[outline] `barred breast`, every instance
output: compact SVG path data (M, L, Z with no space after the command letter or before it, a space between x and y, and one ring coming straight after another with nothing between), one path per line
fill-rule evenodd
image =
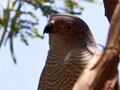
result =
M45 68L45 87L46 89L44 90L71 90L73 86L80 74L90 58L91 58L92 54L89 50L80 50L76 49L78 50L74 50L70 52L64 53L58 55L57 53L49 53L46 63Z

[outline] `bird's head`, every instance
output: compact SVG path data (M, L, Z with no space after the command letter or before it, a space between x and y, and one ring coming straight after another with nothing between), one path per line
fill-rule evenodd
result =
M87 45L88 43L92 43L90 44L94 43L94 40L92 35L86 23L82 20L76 16L69 14L57 14L52 16L51 15L49 22L46 26L43 33L49 33L50 41L50 45L55 47L59 46L58 44L62 45L60 46L70 45L70 47L75 45L76 48L78 44L79 45L78 47Z
M52 16L51 15L48 25L46 25L46 26L43 33L56 34L63 34L61 35L66 34L68 35L69 34L74 34L78 32L80 33L81 31L81 33L85 31L85 33L87 29L88 31L88 27L84 21L77 17L73 15L69 14L56 14Z

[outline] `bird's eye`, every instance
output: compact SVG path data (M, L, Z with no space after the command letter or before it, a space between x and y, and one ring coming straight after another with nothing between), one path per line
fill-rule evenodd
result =
M68 31L72 31L73 29L73 24L71 23L67 23L64 28Z
M67 26L67 30L71 30L72 27L71 26Z

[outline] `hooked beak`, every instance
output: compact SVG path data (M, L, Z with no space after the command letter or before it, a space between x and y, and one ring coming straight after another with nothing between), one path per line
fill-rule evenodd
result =
M52 27L55 23L55 20L50 20L48 24L49 25L46 25L45 29L44 27L43 35L46 33L52 33Z
M43 33L43 35L46 33L52 33L51 26L49 24L45 26Z

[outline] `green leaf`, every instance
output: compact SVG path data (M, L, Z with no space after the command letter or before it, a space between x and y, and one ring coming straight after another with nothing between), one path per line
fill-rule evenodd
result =
M90 2L94 2L96 0L84 0Z
M9 0L8 3L6 10L5 8L4 11L2 22L1 24L3 25L4 29L4 30L1 37L0 42L0 49L1 47L1 46L5 37L7 30L8 25L10 16L10 12L13 7L12 4L12 0Z
M21 41L22 41L27 45L29 45L27 41L27 39L26 39L24 34L21 34Z
M10 49L14 63L16 64L17 63L16 60L14 53L13 46L13 39L14 38L10 37Z
M35 34L36 37L45 38L43 36L39 34L37 28L36 29L33 25L33 30Z
M71 8L72 9L76 7L77 8L78 7L77 4L78 3L76 3L71 0L65 0L65 7L67 8Z
M41 3L49 2L51 0L40 0Z

